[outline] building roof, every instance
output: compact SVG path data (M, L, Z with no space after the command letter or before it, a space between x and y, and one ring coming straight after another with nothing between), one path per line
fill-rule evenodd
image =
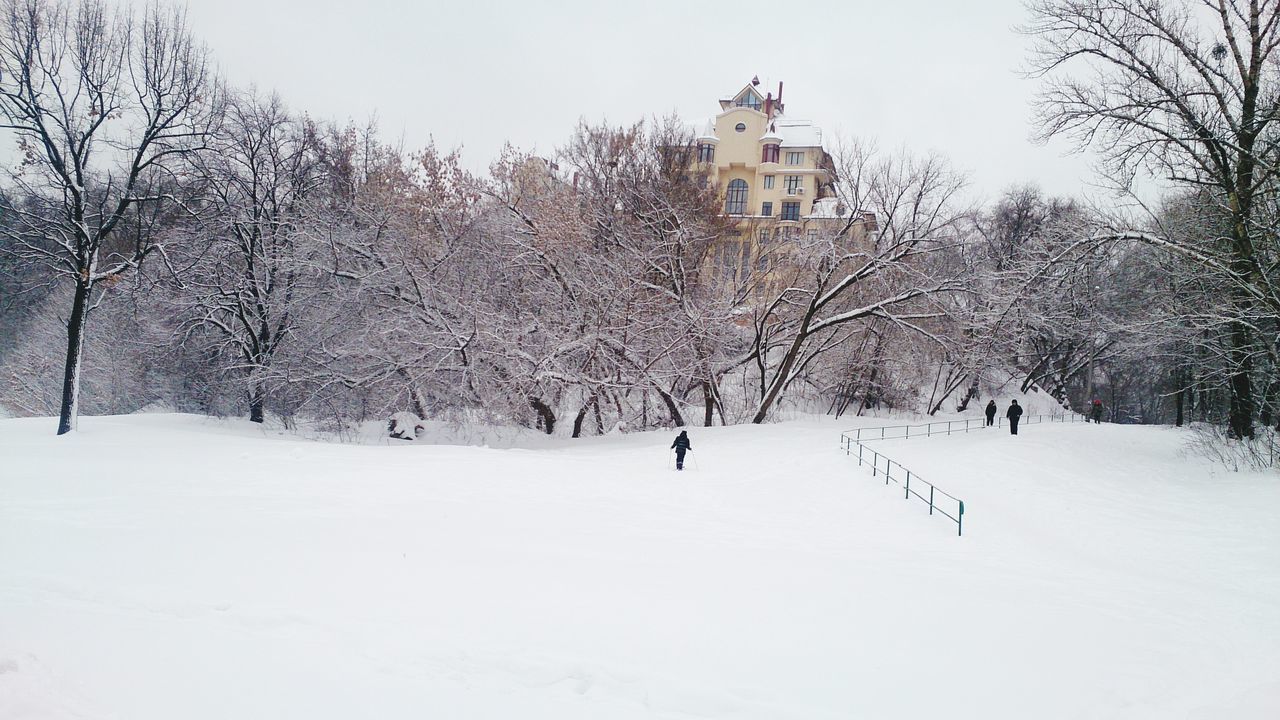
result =
M782 138L781 147L823 147L823 139L822 130L809 120L794 120L781 117L775 119L776 134Z
M760 141L775 141L779 143L785 140L776 130L776 125L772 122L763 136L761 136Z

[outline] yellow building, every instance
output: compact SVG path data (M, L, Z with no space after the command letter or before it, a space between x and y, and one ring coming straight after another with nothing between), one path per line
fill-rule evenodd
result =
M721 113L695 128L698 166L722 192L725 215L740 219L737 237L722 242L714 258L728 280L741 281L746 275L767 272L782 246L795 240L816 239L821 231L841 220L847 212L835 195L837 178L832 158L824 147L822 130L810 120L793 119L785 115L780 82L776 94L762 91L757 78L729 98L720 100Z

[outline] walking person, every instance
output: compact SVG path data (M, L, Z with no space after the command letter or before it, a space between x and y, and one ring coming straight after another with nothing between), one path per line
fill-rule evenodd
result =
M1011 404L1006 413L1006 417L1010 425L1010 431L1012 435L1017 435L1019 421L1023 413L1023 409L1018 404L1017 399L1011 401Z
M985 408L986 426L992 426L998 409L995 400L991 399Z
M691 450L691 444L687 435L687 431L681 431L674 441L671 447L675 450L676 456L676 470L683 470L683 464L686 452Z
M1090 417L1096 424L1100 424L1103 412L1103 402L1099 399L1096 398L1092 401Z

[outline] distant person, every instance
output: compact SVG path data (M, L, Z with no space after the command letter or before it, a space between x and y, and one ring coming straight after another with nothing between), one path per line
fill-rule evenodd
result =
M1011 404L1006 413L1006 418L1009 420L1011 435L1018 435L1018 427L1019 421L1023 413L1023 409L1018 404L1017 399L1011 401Z
M687 431L681 431L674 441L671 447L675 450L676 456L676 470L683 470L683 462L687 451L691 450L691 444L687 435Z
M998 410L996 403L992 398L985 408L986 426L991 426L994 424L994 420Z
M1103 412L1103 404L1101 400L1095 398L1091 403L1090 417L1096 424L1100 424Z

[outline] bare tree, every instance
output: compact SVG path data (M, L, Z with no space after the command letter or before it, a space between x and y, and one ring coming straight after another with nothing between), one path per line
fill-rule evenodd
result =
M931 334L923 322L946 314L937 301L942 295L963 290L962 279L947 272L937 273L930 257L959 245L966 211L956 197L965 182L938 157L919 159L903 154L882 158L866 146L854 144L838 150L839 198L850 211L812 241L797 239L790 284L759 310L757 341L751 353L760 370L761 394L750 421L763 423L775 402L811 360L849 340L835 334L849 324L879 319L927 336Z
M189 33L184 12L150 5L139 18L95 0L6 0L0 19L0 117L4 128L16 134L22 160L8 172L12 190L3 196L4 209L15 221L1 227L6 251L42 265L74 288L67 323L67 344L58 434L73 430L77 420L82 350L88 317L104 290L159 249L157 207L175 200L174 189L181 180L169 172L180 156L203 149L214 119L216 89L206 51Z
M1230 281L1230 297L1236 319L1229 328L1230 403L1229 434L1237 438L1253 438L1256 403L1252 382L1255 333L1248 319L1259 303L1280 307L1261 248L1271 242L1261 217L1274 198L1280 159L1280 91L1276 49L1280 44L1280 4L1255 0L1035 0L1029 4L1033 20L1023 29L1037 40L1031 74L1047 79L1039 104L1044 136L1067 135L1102 152L1109 175L1124 189L1142 169L1186 187L1208 191L1230 219L1224 243L1190 243L1155 233L1119 233L1115 235L1157 244Z
M181 249L183 272L177 279L183 303L181 333L185 338L200 335L213 338L214 352L228 369L244 378L250 421L263 422L273 363L281 347L298 327L298 306L316 297L320 245L304 229L311 196L323 186L316 132L308 123L292 118L277 95L264 98L252 92L234 95L226 105L225 119L211 143L212 152L193 154L189 168L200 184L200 217Z

